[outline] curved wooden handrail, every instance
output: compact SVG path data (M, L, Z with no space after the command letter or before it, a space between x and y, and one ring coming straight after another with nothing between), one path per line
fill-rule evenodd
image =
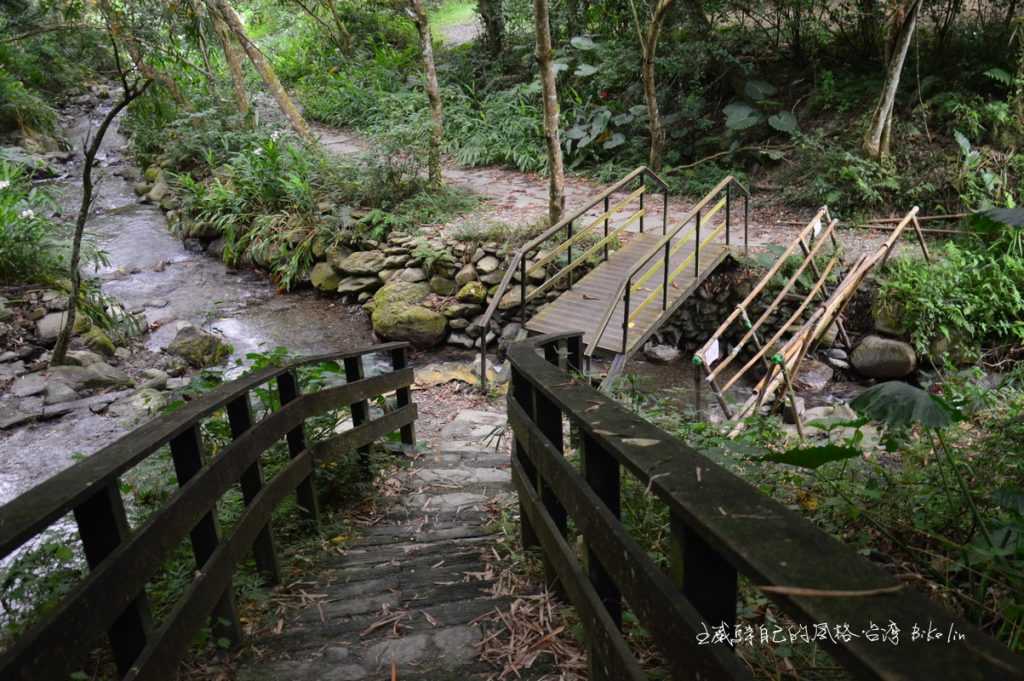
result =
M639 177L644 176L650 179L666 194L669 190L667 183L654 172L645 166L639 166L595 197L586 205L567 217L563 217L560 221L529 241L516 252L509 264L492 299L478 324L483 330L480 355L480 363L481 389L486 391L486 356L487 350L486 335L490 321L526 255L535 249L568 225L578 219L595 206ZM525 299L522 304L526 304Z
M654 245L649 248L636 264L629 269L623 276L614 296L610 299L605 313L595 330L595 335L585 351L585 357L590 358L598 346L601 338L605 333L620 299L624 296L626 288L637 273L647 267L654 258L682 231L698 212L702 210L719 194L728 187L733 186L739 188L743 194L749 198L749 191L731 175L723 179L710 191Z
M403 444L414 445L416 409L409 394L415 376L407 364L406 343L389 343L356 350L295 359L281 366L269 367L216 388L178 411L158 418L0 507L0 528L4 532L2 558L67 513L73 511L89 571L70 591L44 612L0 654L0 678L29 680L65 678L107 633L122 681L174 679L178 662L209 619L234 644L241 638L240 622L233 601L232 577L239 562L251 553L261 574L270 584L280 581L280 572L271 530L273 512L288 494L296 494L299 512L315 526L318 518L313 476L319 462L359 452L357 464L368 475L367 447L389 433L400 431ZM119 486L119 476L168 443L179 487L159 508L131 529ZM158 629L152 627L146 587L177 548L189 539L196 562L196 573ZM346 382L302 395L293 371L301 365L343 359ZM204 458L201 420L224 408L233 438L215 457ZM305 421L345 407L351 411L353 427L307 445ZM218 530L217 509L227 492L240 486L245 509L227 534ZM279 405L254 423L248 392L276 378ZM286 438L288 461L267 480L262 477L261 456ZM366 378L361 358L376 352L391 352L391 370ZM370 419L367 402L395 391L397 408Z
M972 624L942 607L804 518L698 452L558 366L562 356L554 347L563 338L580 344L582 333L532 337L509 348L513 374L507 402L515 443L512 464L514 484L519 492L524 546L539 546L552 579L557 577L585 628L592 668L609 669L609 678L643 679L615 620L624 601L657 647L671 678L748 679L750 674L727 644L698 644L698 636L724 623L725 636L734 635L739 576L743 576L797 623L847 627L856 637L818 638L836 660L856 678L881 679L955 678L985 680L1024 678L1024 660ZM667 573L654 563L620 519L622 474L630 474L670 512L671 567ZM911 627L938 623L965 636L962 640L936 645L912 638ZM899 644L868 639L864 632L883 629L893 621L899 626ZM579 464L566 455L565 419L578 446ZM565 538L570 519L587 558L580 558L576 535L570 544ZM602 570L587 570L586 564L596 558Z
M80 504L106 485L201 419L257 386L303 365L356 357L375 352L386 352L406 347L408 343L397 342L383 344L352 351L319 355L296 359L284 365L266 368L217 387L174 412L155 418L84 459L45 480L0 508L0 557L8 554Z

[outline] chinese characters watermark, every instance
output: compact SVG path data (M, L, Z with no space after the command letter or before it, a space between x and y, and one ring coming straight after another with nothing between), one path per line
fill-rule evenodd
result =
M753 625L739 624L732 626L724 623L710 627L702 622L702 630L696 634L697 645L763 645L776 645L817 642L828 642L834 644L848 643L854 640L863 640L870 643L896 646L902 642L943 643L953 643L966 640L966 635L956 629L952 623L945 627L940 627L929 621L927 625L911 624L909 629L902 628L893 620L880 624L869 621L868 626L858 629L846 623L839 624L817 623L810 625L791 625L763 624Z

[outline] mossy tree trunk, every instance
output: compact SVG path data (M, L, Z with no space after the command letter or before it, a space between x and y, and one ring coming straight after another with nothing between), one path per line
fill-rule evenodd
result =
M905 4L900 6L894 15L892 23L892 39L888 53L885 79L880 97L863 141L863 152L870 158L877 160L890 154L891 142L891 130L894 113L895 98L906 57L914 32L922 0L912 0L909 5Z
M436 188L443 185L441 154L444 133L443 106L438 83L432 47L432 37L428 19L422 0L410 0L410 10L419 35L425 82L425 87L431 109L432 125L428 159L428 171L430 184Z
M227 27L217 12L211 12L214 28L220 42L225 59L232 81L234 96L239 113L248 120L251 114L251 105L245 85L241 59Z
M304 119L278 79L274 70L258 48L248 37L240 18L231 5L227 0L213 0L221 17L240 44L253 65L297 134L305 140L312 141L312 137Z
M499 55L504 47L505 33L505 25L503 11L502 0L478 0L477 5L484 31L484 43L489 52L493 55Z
M560 221L564 208L565 200L563 156L560 143L559 120L560 114L553 57L548 0L534 0L536 43L536 56L539 64L543 95L544 129L549 169L549 220L552 225Z

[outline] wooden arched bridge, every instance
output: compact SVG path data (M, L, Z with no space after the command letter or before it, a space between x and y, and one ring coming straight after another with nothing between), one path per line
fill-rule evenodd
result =
M342 575L319 585L325 597L295 629L258 641L263 657L241 664L239 679L485 679L495 673L476 658L479 616L502 601L485 583L459 579L489 545L482 512L465 512L466 507L504 489L499 471L509 470L519 502L523 544L541 551L551 584L575 606L583 626L591 679L640 680L648 675L621 632L626 609L654 641L662 679L746 679L750 675L727 641L737 620L738 590L760 590L797 623L865 632L896 622L902 634L897 644L864 636L826 638L821 642L842 667L858 678L1000 680L1024 677L1023 662L992 638L934 603L791 511L577 378L584 356L583 335L578 332L534 337L511 348L512 381L506 407L514 441L511 459L484 446L484 434L502 420L459 416L430 451L420 451L412 468L421 485L384 527L376 527L340 558L333 553L311 569ZM328 358L310 358L253 372L149 423L0 508L0 556L7 557L66 515L72 513L88 565L88 574L12 642L0 658L0 679L15 681L52 681L84 678L79 671L98 648L110 650L121 679L159 680L189 677L178 663L207 625L232 646L244 638L233 600L233 574L251 556L270 585L279 580L272 518L274 510L293 494L313 530L317 516L316 471L338 457L364 457L365 448L395 432L407 447L414 443L416 414L404 344L387 344ZM667 570L655 564L621 521L621 486L630 475L665 505L671 518L672 564ZM123 475L168 445L180 485L159 510L136 526L128 524L120 484ZM150 614L148 587L175 545L191 542L196 571L177 601L157 623ZM300 395L294 372L302 363L341 359L348 381ZM211 460L202 455L201 424L220 409L228 410L233 441ZM352 413L350 427L314 440L307 420L340 408ZM240 488L246 507L229 531L218 526L217 507L226 492ZM274 442L286 442L291 459L266 480L260 462ZM456 461L474 461L476 473L433 493L431 487ZM914 624L956 631L964 638L940 644L910 637ZM391 369L368 378L361 363L369 352L391 355ZM254 415L247 396L254 390L270 391L274 408ZM373 417L367 401L393 393L393 408ZM718 626L727 640L708 636Z

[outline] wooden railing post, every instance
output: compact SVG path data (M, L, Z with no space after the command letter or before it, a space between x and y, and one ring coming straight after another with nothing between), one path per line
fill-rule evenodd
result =
M508 400L514 399L528 415L532 412L532 389L527 380L520 374L516 368L512 366L510 378L510 389L508 393ZM512 455L521 466L526 478L522 483L535 488L537 476L536 468L533 464L518 433L514 433L513 448ZM539 546L539 541L523 505L524 501L520 500L520 510L521 540L524 550Z
M347 382L351 383L365 378L363 356L344 358L344 368ZM363 400L350 405L353 427L358 427L366 423L369 418L368 400ZM368 476L370 471L370 446L365 446L358 449L360 466L364 474Z
M531 385L532 397L532 412L528 411L541 432L560 452L564 452L563 435L563 417L560 407ZM536 475L536 486L545 509L560 533L565 537L567 529L567 513L555 494L545 482L538 471ZM552 563L545 557L544 563L547 584L555 593L563 593L556 572ZM553 345L545 348L546 353L551 349L555 349Z
M397 371L404 369L408 366L407 355L407 348L401 347L392 351L392 370ZM401 408L407 406L412 403L411 396L411 387L403 387L396 390L396 407ZM415 433L415 427L412 423L401 428L401 441L404 445L415 446L416 442Z
M268 585L279 585L281 575L271 526L269 522L262 529L255 540L253 546L255 562L258 570ZM252 414L248 391L227 404L227 412L233 439L237 439L252 426ZM260 459L258 457L254 462L241 476L240 483L245 505L249 506L263 487L264 481Z
M620 484L620 467L618 461L606 452L591 438L583 434L582 439L582 466L585 479L611 513L618 519L621 515ZM599 557L587 543L585 547L585 559L589 579L613 622L621 629L622 623L622 606L621 595L617 587L600 562ZM591 681L613 681L605 676L603 665L595 664L595 655L592 649L588 655Z
M74 513L88 566L93 570L119 545L127 539L130 532L122 499L116 479L75 508ZM117 618L107 633L119 672L123 675L128 671L146 644L152 627L152 620L147 596L144 591L138 595Z
M578 373L583 373L583 359L582 336L572 336L566 339L567 368Z
M319 526L320 518L318 502L314 486L313 475L309 475L296 488L297 502L304 515L315 527ZM288 371L278 376L277 381L279 397L282 406L297 398L300 393L297 377L293 371ZM290 456L294 458L306 449L304 423L288 432L286 437L288 444Z
M169 443L177 479L181 487L200 472L203 466L202 455L202 438L198 422L174 438ZM211 628L217 638L225 638L234 646L239 644L242 638L240 625L234 600L233 588L229 579L228 585L215 606L211 615ZM216 504L204 515L190 532L191 542L197 568L202 568L213 554L219 544L219 532L216 514Z
M738 593L736 569L699 535L688 528L682 520L673 515L670 522L672 537L671 544L672 576L677 586L702 617L709 628L723 624L727 625L729 632L735 627Z

